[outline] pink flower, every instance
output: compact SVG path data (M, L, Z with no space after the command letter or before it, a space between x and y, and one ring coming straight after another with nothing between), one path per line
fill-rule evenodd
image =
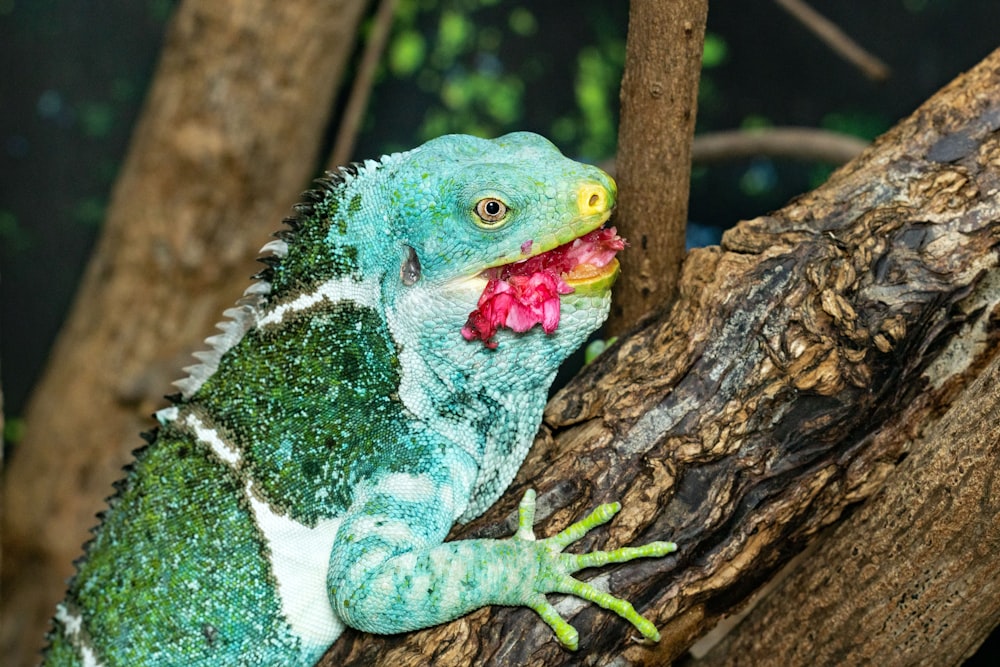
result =
M605 267L626 244L618 235L614 227L596 230L557 248L522 261L489 269L482 274L489 280L461 333L466 340L482 340L487 348L494 349L497 344L492 338L500 327L506 327L516 332L525 332L540 323L546 334L555 332L560 320L560 295L570 293L574 290L563 278L579 266L586 265L597 268ZM524 242L521 249L530 248L529 242Z

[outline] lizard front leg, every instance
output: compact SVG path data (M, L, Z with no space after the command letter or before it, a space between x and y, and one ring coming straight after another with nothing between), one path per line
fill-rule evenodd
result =
M655 626L635 611L631 604L572 577L577 570L640 558L663 556L677 549L673 543L663 542L584 554L566 554L561 551L593 528L609 521L621 507L616 503L600 506L587 517L549 539L535 540L533 533L534 492L528 491L521 502L518 531L512 538L468 540L440 544L449 527L450 519L440 511L429 521L430 506L383 498L371 498L358 513L347 517L335 543L328 580L332 602L344 622L363 631L384 634L409 631L446 622L488 604L527 606L537 611L567 648L576 649L579 635L546 600L547 593L564 593L587 599L624 617L651 641L660 639Z

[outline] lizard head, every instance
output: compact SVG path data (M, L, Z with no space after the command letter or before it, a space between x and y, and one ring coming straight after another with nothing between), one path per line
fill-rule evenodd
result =
M401 251L400 272L390 308L440 345L474 347L478 350L502 350L508 346L561 358L580 345L607 315L610 288L619 272L614 254L625 246L613 229L602 228L615 206L616 186L612 178L598 168L567 159L548 140L531 133L512 133L491 141L453 134L428 142L388 166L393 184L393 229Z

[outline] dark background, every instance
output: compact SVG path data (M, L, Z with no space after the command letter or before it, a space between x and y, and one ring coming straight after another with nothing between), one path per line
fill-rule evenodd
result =
M102 223L105 207L150 79L174 3L170 0L0 0L0 345L0 362L7 414L14 426L73 296L81 272ZM354 158L363 158L410 147L435 135L456 130L491 135L515 129L534 130L550 137L572 156L597 162L613 155L619 83L627 24L627 3L591 0L575 3L489 0L404 2ZM870 82L770 1L713 0L710 7L706 67L700 95L698 131L767 125L801 125L836 129L872 139L999 45L1000 3L995 0L869 0L851 3L815 0L812 4L892 68L892 78L881 84ZM694 170L690 218L716 229L778 207L793 195L816 186L829 172L829 167L757 160Z

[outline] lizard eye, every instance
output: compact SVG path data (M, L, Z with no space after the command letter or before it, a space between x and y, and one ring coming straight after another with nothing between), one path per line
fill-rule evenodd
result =
M491 227L503 221L508 212L508 206L502 201L493 197L488 197L477 201L475 208L476 214L484 226Z

